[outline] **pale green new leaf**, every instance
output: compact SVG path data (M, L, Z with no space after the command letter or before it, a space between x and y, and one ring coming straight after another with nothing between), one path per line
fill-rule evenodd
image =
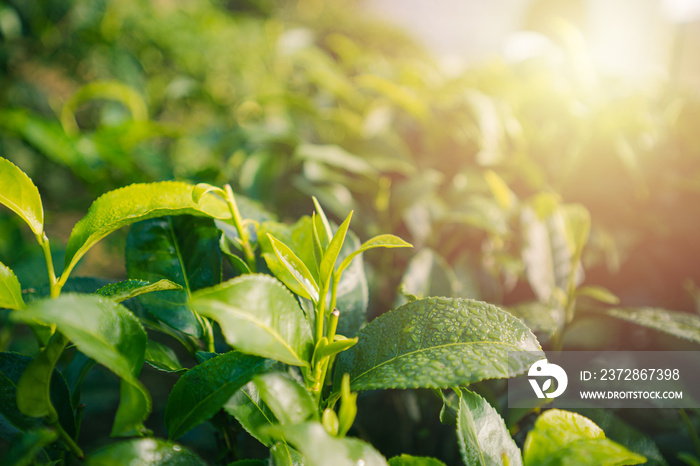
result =
M316 405L312 397L303 386L289 376L278 371L264 374L256 375L253 379L261 398L281 424L299 424L311 420L318 420L318 414Z
M212 194L205 195L195 202L197 195L196 187L185 183L169 181L143 184L135 184L106 193L95 200L84 217L74 227L67 244L65 262L65 273L69 273L88 249L110 233L122 227L142 220L169 215L187 214L211 217L221 219L230 217L229 209L222 199Z
M11 269L0 262L0 309L4 308L9 309L21 309L25 307L25 304L21 292L21 286L17 278Z
M164 466L204 466L208 464L185 447L174 443L152 438L128 440L106 446L89 455L86 466L121 466L126 464L133 465Z
M366 466L388 466L385 458L370 445L357 439L351 438L337 438L328 433L319 422L308 422L307 423L288 425L278 425L269 428L271 435L281 438L296 448L304 457L306 466L355 466L359 464Z
M524 445L523 456L525 466L547 466L562 465L569 466L582 465L599 466L632 465L646 462L646 458L628 450L624 447L606 438L604 432L590 419L575 413L556 409L545 411L536 421L534 429L529 432Z
M522 462L520 450L511 437L502 418L494 408L478 394L464 390L460 397L459 410L457 418L457 434L463 459L466 465L475 466L499 466L505 464L512 466L521 466Z
M517 318L493 305L473 300L454 298L428 298L408 303L377 318L364 327L357 335L359 342L348 350L341 353L336 370L335 392L339 385L338 377L344 373L350 373L352 390L399 388L446 388L465 385L485 379L513 376L525 370L534 362L543 357L538 341L529 329Z
M654 308L621 308L607 310L608 315L646 327L672 335L678 338L689 340L700 344L700 315L690 313Z
M219 323L226 341L233 347L245 353L257 355L281 361L291 365L304 366L308 365L312 343L311 330L304 314L292 294L278 281L272 277L260 274L249 274L234 279L217 286L201 290L193 294L191 303L194 309L202 315L213 319Z
M285 267L292 275L305 292L304 297L318 303L319 297L319 288L311 273L301 259L286 245L268 233L268 236L275 254Z
M122 379L121 402L117 411L112 435L128 435L142 429L142 423L150 412L151 406L150 396L144 386L138 381L137 377L143 365L147 339L145 331L136 317L123 306L103 297L74 294L64 294L55 299L41 300L33 303L25 310L13 313L13 318L30 323L37 320L56 325L58 331L74 344L82 353L108 368Z
M119 303L142 294L158 291L181 290L181 286L167 279L162 279L152 283L143 280L131 279L106 285L95 291L95 294L109 298L115 302Z
M333 273L336 261L343 245L353 213L352 210L345 220L340 226L331 240L323 256L319 269L320 280L322 284L329 284Z
M340 275L347 268L355 257L370 249L382 247L385 248L413 247L411 244L394 235L386 234L382 234L374 237L362 244L360 248L347 256L341 263L336 272Z
M165 413L165 423L170 439L177 439L193 428L207 420L222 408L235 392L251 380L252 376L271 367L272 361L234 351L230 351L207 360L186 372L178 381L173 388L168 398Z
M41 199L38 190L29 177L19 168L7 159L0 157L0 203L6 206L22 218L29 226L35 235L39 236L43 234L43 209Z
M609 290L601 286L582 286L576 290L576 296L586 296L596 300L603 303L615 305L619 304L620 300L616 295Z

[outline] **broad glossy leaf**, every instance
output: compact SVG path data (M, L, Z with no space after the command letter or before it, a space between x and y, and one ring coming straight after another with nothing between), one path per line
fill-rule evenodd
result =
M95 294L109 298L118 303L122 302L126 300L143 294L158 291L179 290L183 289L180 285L165 279L152 283L142 280L136 280L131 279L107 285L98 289Z
M303 366L308 364L312 343L311 330L303 312L292 295L278 280L266 275L252 274L239 277L212 288L201 290L193 294L192 305L200 314L213 319L218 322L227 341L231 346L243 352L278 360L292 365Z
M311 466L354 466L361 464L368 466L387 466L386 459L370 445L357 439L351 438L336 438L329 434L319 422L308 422L301 424L272 426L269 430L271 434L281 438L299 450L305 460L304 464Z
M270 450L270 466L305 466L307 463L301 454L296 450L285 443L281 442L277 442Z
M325 283L330 283L331 278L334 271L336 261L343 245L349 226L352 216L352 210L345 220L340 226L331 240L323 256L319 269L320 280L322 284Z
M302 296L315 302L319 302L319 287L311 273L302 260L286 245L269 234L268 235L269 239L276 256L304 291Z
M177 215L186 214L223 219L231 216L226 204L222 199L212 194L205 195L198 202L194 202L193 195L195 186L179 182L169 182L135 184L106 193L93 202L86 215L73 228L66 247L65 270L69 272L90 247L112 232L124 226L143 220L169 215Z
M262 400L270 409L281 424L299 424L311 420L318 420L318 414L316 404L311 396L302 385L288 375L278 372L271 372L264 374L256 375L253 379Z
M35 235L43 235L43 209L41 199L38 190L29 177L19 168L7 159L0 157L0 203L6 206L18 215L28 224Z
M464 390L460 398L459 411L457 418L457 434L463 459L466 465L483 466L498 466L505 464L512 466L522 466L521 452L511 437L502 418L492 406L478 394Z
M356 256L370 249L382 247L383 248L411 247L413 246L395 235L385 234L372 238L361 245L359 249L348 255L341 263L337 270L337 273L342 273L350 264Z
M58 437L57 431L46 428L31 430L17 435L12 441L9 448L0 458L0 464L18 466L27 466L35 464L35 458L41 449L55 441Z
M15 312L12 317L29 323L34 319L55 324L59 332L66 336L82 353L108 368L122 379L122 399L116 414L112 435L129 434L142 428L142 423L149 413L151 408L150 395L137 378L143 364L147 338L144 330L137 318L123 306L105 298L95 296L72 294L64 294L55 299L33 302L26 310Z
M155 341L148 339L145 355L145 362L157 369L165 372L180 373L187 371L187 369L182 366L175 352L169 347Z
M272 412L262 400L259 392L256 386L253 382L249 382L239 390L228 400L224 406L224 410L236 418L244 429L263 444L269 447L274 443L271 437L266 433L265 428L276 424L277 420Z
M16 353L5 352L0 354L0 412L12 425L21 430L27 430L39 427L43 424L42 420L22 414L17 405L17 386L23 374L32 362L34 358ZM64 429L71 434L75 434L75 423L68 388L65 381L58 371L53 370L50 385L49 399L58 414L58 418Z
M228 466L269 466L269 462L265 460L240 460L228 464Z
M611 309L607 310L607 314L617 318L672 335L676 337L692 341L696 343L700 343L700 315L677 311L673 311L655 308L623 308L619 309Z
M22 297L21 288L19 281L10 268L1 263L0 264L0 309L4 308L9 309L21 309L25 307L24 301Z
M195 454L181 445L154 438L145 438L124 441L104 447L88 455L87 466L119 466L127 464L155 466L207 466L205 462Z
M271 367L274 362L254 356L246 355L233 350L210 359L189 370L178 381L173 388L168 399L165 412L165 423L170 439L177 439L193 428L207 420L222 408L235 392L251 380L254 375Z
M445 466L445 463L434 458L426 457L420 457L403 454L402 455L394 457L388 460L389 466Z
M189 216L179 216L150 219L133 225L127 238L126 255L127 274L129 278L155 282L162 280L168 280L182 287L179 291L160 291L139 296L138 301L153 316L175 330L199 339L203 334L201 319L191 309L188 302L192 292L199 289L219 284L222 276L222 260L218 242L219 234L211 219Z
M539 358L543 357L539 344L531 331L514 316L494 306L482 302L456 298L427 298L406 304L373 320L358 333L359 343L340 355L336 373L336 391L342 373L350 373L352 390L431 387L442 388L464 385L490 378L510 377L523 371Z
M534 429L529 432L524 445L523 456L525 466L570 465L631 465L645 462L646 458L630 451L620 445L605 438L604 432L590 419L575 413L556 409L551 409L539 416L535 423Z

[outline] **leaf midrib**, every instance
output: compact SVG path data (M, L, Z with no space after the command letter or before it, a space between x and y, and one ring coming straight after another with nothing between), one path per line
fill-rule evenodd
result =
M507 344L502 342L482 341L475 341L473 342L459 342L437 345L408 352L386 360L370 368L353 378L351 382L355 381L384 365L389 363L420 352L425 351L453 346L465 345L484 344L499 345L518 349L518 347L511 344ZM525 350L519 349L518 352L526 352Z

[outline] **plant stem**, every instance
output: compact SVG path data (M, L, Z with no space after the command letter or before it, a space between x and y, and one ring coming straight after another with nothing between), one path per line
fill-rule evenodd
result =
M680 416L688 431L696 451L700 456L700 439L690 419L684 409L680 407L679 412Z
M49 240L45 233L35 236L44 253L45 260L46 262L50 288L50 294L51 298L56 298L60 293L62 286L57 279L55 273L50 247Z
M255 258L253 250L250 244L248 232L243 225L243 220L234 198L234 194L230 184L225 184L224 189L226 194L226 198L232 217L233 222L240 239L241 244L246 261L251 271L255 272Z
M83 452L77 444L65 431L57 420L51 425L58 431L59 436L76 456L80 459L85 459L85 456Z

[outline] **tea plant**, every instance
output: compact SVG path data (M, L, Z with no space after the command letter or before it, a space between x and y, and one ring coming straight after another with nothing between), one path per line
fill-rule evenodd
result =
M445 410L453 411L465 464L537 465L592 454L591 464L637 464L645 458L611 441L591 421L577 414L551 410L537 420L521 454L497 412L479 395L463 388L481 380L514 376L542 356L539 344L529 329L509 313L486 303L456 298L417 298L361 327L366 307L366 281L359 256L370 249L411 246L394 235L381 235L359 244L349 229L352 213L335 229L317 202L315 213L290 226L270 220L259 222L243 217L231 188L170 182L137 184L106 193L97 199L73 229L67 245L63 273L55 274L40 194L29 178L11 162L0 158L1 202L26 221L46 257L49 290L22 290L12 270L2 265L0 306L11 310L11 321L28 324L40 348L34 356L10 352L0 353L1 415L20 432L4 459L11 462L70 462L71 457L86 459L89 465L141 460L151 464L204 464L192 451L172 442L223 410L238 420L243 428L269 449L271 465L367 464L374 465L442 464L438 460L404 455L387 460L368 443L348 436L357 412L356 391L397 388L453 389L457 399L445 397ZM104 366L120 378L120 401L112 423L112 437L134 437L86 454L78 443L82 421L81 386L95 363ZM121 227L133 224L126 249L130 280L101 286L89 294L76 292L84 283L69 277L83 255L100 240ZM151 396L138 377L145 362L162 371L183 373L168 395L164 418L169 440L154 438L144 424L152 410ZM151 339L158 332L169 334L200 361L192 369L183 369L172 349ZM237 277L221 282L221 250L233 264ZM67 352L72 352L69 363L61 362ZM222 445L221 460L230 455ZM257 464L242 458L237 464Z

